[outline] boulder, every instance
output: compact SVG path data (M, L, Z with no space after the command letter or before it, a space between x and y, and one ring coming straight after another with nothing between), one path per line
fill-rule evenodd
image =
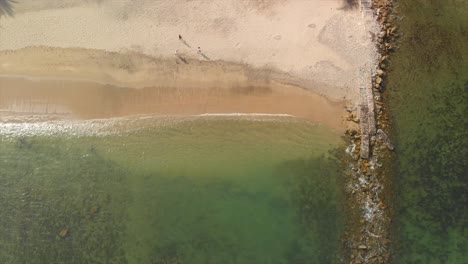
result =
M394 150L394 146L387 135L383 130L379 129L378 128L377 133L378 137L385 142L386 145L388 149L393 150Z
M379 38L385 38L386 35L386 31L381 31L379 34Z

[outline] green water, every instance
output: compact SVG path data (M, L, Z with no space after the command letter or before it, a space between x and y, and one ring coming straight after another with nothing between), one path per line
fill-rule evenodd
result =
M338 258L340 245L339 240L343 226L338 165L330 151L342 145L339 135L322 127L291 119L271 120L255 120L231 118L192 118L176 121L151 119L123 120L108 125L105 120L94 123L66 122L1 125L0 162L0 263L255 263L334 263Z
M464 230L467 226L468 154L468 120L466 116L468 112L468 1L459 0L431 1L399 0L399 9L403 18L400 22L402 37L400 41L400 47L392 59L392 69L389 75L388 92L394 123L394 136L396 140L398 158L396 184L397 193L395 234L397 239L393 253L395 263L468 263L468 240Z

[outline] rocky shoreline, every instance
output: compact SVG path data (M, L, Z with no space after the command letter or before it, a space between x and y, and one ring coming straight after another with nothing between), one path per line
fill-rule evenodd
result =
M368 80L372 84L366 83L360 84L360 103L358 108L347 108L349 114L346 119L359 124L359 129L347 129L346 134L349 145L347 149L348 157L345 161L347 189L349 197L348 201L350 208L358 207L358 214L350 218L347 231L343 240L345 249L345 262L350 264L371 263L388 263L390 259L389 248L391 241L390 236L391 210L386 201L391 200L391 185L388 181L390 165L394 147L387 133L389 126L388 112L384 103L385 89L385 83L390 55L395 49L395 43L398 36L398 28L394 23L397 19L393 0L360 0L360 8L364 16L370 16L379 23L379 33L370 32L379 54L378 59L372 69L372 80Z

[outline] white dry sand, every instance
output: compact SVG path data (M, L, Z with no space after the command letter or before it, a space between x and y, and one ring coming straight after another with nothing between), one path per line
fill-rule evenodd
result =
M67 57L63 51L52 53L46 47L95 49L123 53L130 51L155 57L169 65L164 77L160 70L159 80L166 83L168 78L173 81L187 75L177 66L182 62L176 58L175 51L191 63L179 66L192 73L208 71L211 77L200 73L191 79L216 79L211 83L218 83L223 80L225 63L241 65L247 71L263 72L262 78L270 79L275 82L296 86L324 96L335 102L345 100L357 103L359 99L359 78L367 79L371 76L359 76L359 68L370 68L376 55L368 28L373 28L372 22L361 15L359 10L346 8L344 0L138 0L37 0L33 1L18 1L14 6L14 17L0 17L0 74L30 75L34 72L49 76L58 69L69 73L71 77L85 78L86 68L104 72L106 76L131 87L131 80L138 79L148 86L147 82L153 78L143 71L149 67L143 65L135 73L130 71L119 78L109 73L114 70L92 61L83 49L81 59L76 59L73 67L60 61L61 56ZM6 50L17 50L32 46L42 46L35 49L39 55L35 59L24 55L30 53L32 49L5 54ZM204 64L202 69L190 69L201 65L196 60L213 62ZM82 74L77 73L81 62ZM201 47L202 54L197 53L197 47ZM185 43L178 39L180 33ZM100 75L88 72L89 76ZM176 64L175 71L170 70ZM74 57L78 49L74 49ZM96 81L106 81L102 78Z

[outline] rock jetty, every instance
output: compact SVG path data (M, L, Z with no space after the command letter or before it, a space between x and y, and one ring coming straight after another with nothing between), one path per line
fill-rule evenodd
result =
M398 27L394 24L396 17L392 0L359 0L359 5L362 15L378 22L379 27L377 32L369 32L376 44L376 48L379 54L378 59L370 69L361 69L361 76L366 76L366 71L371 71L372 78L367 80L361 80L360 87L360 98L357 115L353 113L354 109L347 108L349 114L347 120L359 123L359 129L347 129L346 134L350 142L347 152L350 158L345 165L348 169L346 173L348 185L350 207L359 206L359 215L352 220L344 238L345 250L347 257L346 262L351 264L368 263L386 263L390 262L389 247L391 242L389 232L391 212L386 203L390 194L386 187L386 175L387 171L384 165L393 154L394 146L385 130L389 128L389 121L384 100L384 89L386 84L387 70L391 53L396 49L396 39L398 35Z

